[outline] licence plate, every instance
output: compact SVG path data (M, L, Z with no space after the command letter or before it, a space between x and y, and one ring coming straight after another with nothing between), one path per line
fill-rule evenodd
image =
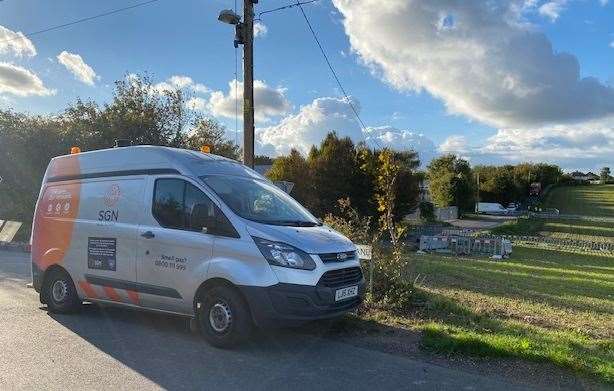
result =
M358 294L358 286L356 285L357 286L352 286L339 289L338 288L335 292L335 301L339 301L357 296Z

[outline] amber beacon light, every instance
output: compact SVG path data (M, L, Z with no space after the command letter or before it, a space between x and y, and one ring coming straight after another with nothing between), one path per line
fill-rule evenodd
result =
M81 151L80 147L76 146L72 146L74 147L71 147L70 152L72 154L79 154Z

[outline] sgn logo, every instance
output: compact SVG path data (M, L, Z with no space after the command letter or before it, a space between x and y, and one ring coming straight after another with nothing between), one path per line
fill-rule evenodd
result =
M100 210L98 214L98 220L101 221L117 221L118 219L118 211L116 210Z

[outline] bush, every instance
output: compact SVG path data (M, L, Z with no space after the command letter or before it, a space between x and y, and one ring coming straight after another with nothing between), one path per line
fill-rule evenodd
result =
M399 256L381 249L374 254L374 272L373 291L368 299L372 302L376 302L384 305L392 309L401 311L408 308L415 293L411 269L412 263L406 253Z
M421 201L419 205L420 215L421 220L427 222L431 222L435 221L435 217L434 206L431 202L423 201Z
M337 201L340 211L339 215L327 214L324 219L324 223L347 237L353 242L358 244L373 245L377 239L371 232L371 216L361 216L356 209L353 208L349 198L345 198Z
M338 200L340 210L339 215L328 214L324 219L324 223L347 237L355 243L371 245L373 249L374 272L373 277L373 292L369 292L367 299L370 302L376 302L392 309L399 310L407 308L410 303L414 291L411 269L411 264L407 254L397 254L390 248L382 246L379 240L386 232L371 231L371 216L362 216L352 207L349 198ZM363 269L368 280L368 262Z

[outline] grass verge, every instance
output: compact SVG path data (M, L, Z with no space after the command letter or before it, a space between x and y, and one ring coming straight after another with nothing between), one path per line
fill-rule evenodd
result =
M614 184L606 185L567 186L553 188L546 197L545 206L559 209L562 214L573 214L604 217L614 217Z
M389 311L376 304L369 305L360 316L362 320L391 327L422 332L420 344L426 350L444 354L462 354L491 357L514 357L540 362L549 362L593 376L605 383L614 384L614 269L614 257L584 255L532 248L517 247L511 258L503 261L435 255L413 256L417 260L417 272L426 278L419 283L414 299L421 304L403 313Z

